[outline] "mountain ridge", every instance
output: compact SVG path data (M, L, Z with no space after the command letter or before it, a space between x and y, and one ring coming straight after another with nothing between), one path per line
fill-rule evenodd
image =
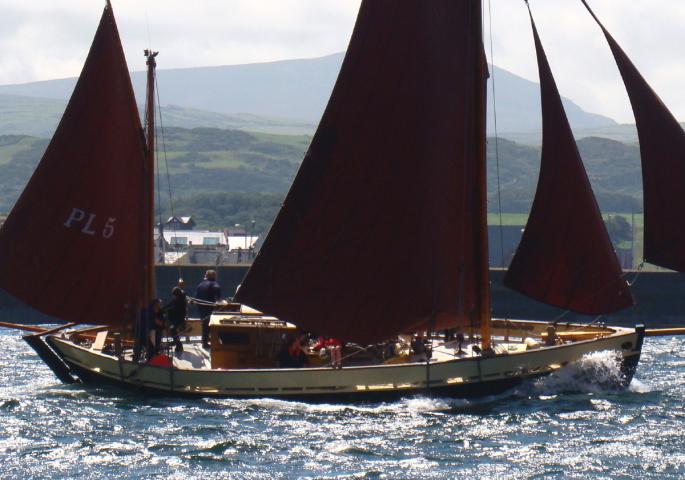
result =
M309 59L297 59L237 65L166 69L158 68L158 86L162 105L205 112L202 123L175 123L174 126L189 128L200 126L224 128L242 128L221 117L211 119L211 114L234 116L248 114L259 118L278 119L284 124L305 125L313 131L322 114L336 79L345 53L340 53ZM496 66L490 77L495 79L497 90L497 121L500 134L535 132L541 129L539 85ZM76 78L59 79L0 86L0 95L6 95L67 101L75 85ZM585 111L571 100L563 98L570 122L574 128L585 129L616 126L616 122L607 117ZM137 98L143 104L145 85L145 71L132 71L131 76ZM493 125L493 107L491 97L488 106L489 125ZM0 134L15 133L34 133L0 130Z

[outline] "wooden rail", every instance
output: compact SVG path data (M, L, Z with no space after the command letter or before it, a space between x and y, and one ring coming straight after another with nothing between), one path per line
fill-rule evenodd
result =
M0 322L0 327L2 327L26 331L38 333L44 333L48 331L48 329L41 327L28 325L24 325L4 322Z
M685 328L682 327L678 328L674 328L652 329L645 329L645 336L649 337L652 336L662 336L681 335L685 335Z

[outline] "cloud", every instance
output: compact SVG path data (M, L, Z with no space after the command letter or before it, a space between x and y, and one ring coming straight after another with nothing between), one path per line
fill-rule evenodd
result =
M198 66L235 64L303 57L316 57L346 49L360 0L195 0L114 0L113 5L130 69L144 69L142 50L150 45L161 51L159 62L160 68L174 68ZM0 84L15 83L78 75L102 11L104 1L82 0L32 0L28 2L0 0L0 10L3 14L0 24Z
M600 30L579 1L557 0L530 0L531 6L540 35L562 95L571 98L586 110L610 116L621 122L634 123L632 111L619 74L607 44ZM685 99L679 86L685 78L682 46L685 40L685 31L681 28L685 21L685 3L680 0L629 2L618 0L589 0L589 3L601 20L641 71L648 81L678 118L685 119ZM493 38L495 63L502 67L537 82L537 67L532 46L532 35L527 12L522 2L506 0L491 0L494 32Z
M153 43L165 52L170 66L198 66L234 64L302 57L322 56L346 48L359 1L344 2L329 0L310 0L208 1L200 2L147 0L149 22ZM145 30L144 25L133 15L126 13L123 19L139 25L137 31Z
M112 0L130 69L144 69L142 50L150 44L160 51L159 66L165 68L236 64L325 55L346 49L360 2L354 0ZM79 75L105 0L32 0L28 2L0 0L0 85ZM633 122L632 113L615 65L600 31L578 1L560 0L531 0L531 6L561 92L587 110L610 116L624 122ZM685 2L678 0L627 2L623 0L590 0L591 5L651 84L679 119L685 118L685 103L681 85L685 75L682 47L685 42ZM537 82L537 72L527 11L521 0L484 0L487 27L487 12L490 6L493 13L493 41L495 64ZM489 56L489 36L485 31Z

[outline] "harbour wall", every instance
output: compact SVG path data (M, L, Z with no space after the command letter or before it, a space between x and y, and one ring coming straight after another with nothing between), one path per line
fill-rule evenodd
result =
M631 290L636 301L635 306L612 315L603 316L600 320L609 324L630 325L643 322L650 327L661 327L677 325L685 325L685 274L667 271L655 272L628 272L625 277L632 283ZM498 318L549 320L559 318L559 321L593 321L594 317L578 315L539 303L502 286L503 269L491 269L493 315ZM156 267L158 296L163 299L168 299L172 288L176 285L180 276L185 280L187 293L192 294L207 268L213 268L217 271L223 297L231 297L247 271L248 265L210 267L193 265L185 266L165 266ZM53 323L57 320L24 305L0 290L0 321L22 323Z

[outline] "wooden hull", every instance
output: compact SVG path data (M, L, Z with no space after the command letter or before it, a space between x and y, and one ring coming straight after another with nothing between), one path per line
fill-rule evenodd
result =
M613 334L599 338L486 357L479 356L456 358L447 361L378 365L345 367L341 369L326 368L307 368L285 369L276 368L227 370L165 367L139 364L93 351L56 335L47 336L47 342L63 361L82 381L92 384L114 383L131 389L179 396L260 397L323 400L365 400L426 394L466 398L499 393L525 380L555 372L591 353L603 351L614 351L620 358L623 375L617 386L626 386L631 380L640 357L644 330L615 328Z

